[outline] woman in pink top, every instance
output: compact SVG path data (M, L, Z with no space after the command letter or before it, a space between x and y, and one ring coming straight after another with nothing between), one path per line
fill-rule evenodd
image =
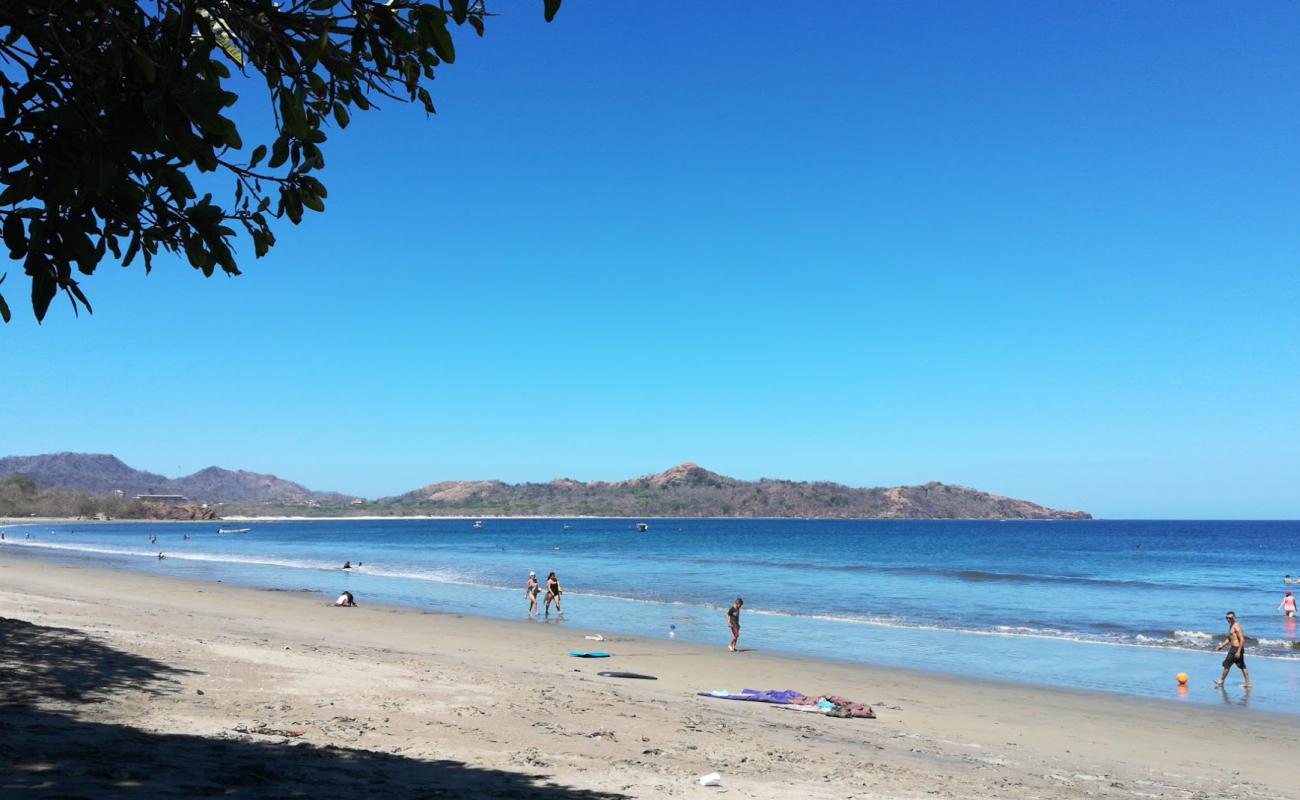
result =
M1294 617L1296 612L1296 601L1291 591L1287 591L1278 609L1283 611L1288 618Z

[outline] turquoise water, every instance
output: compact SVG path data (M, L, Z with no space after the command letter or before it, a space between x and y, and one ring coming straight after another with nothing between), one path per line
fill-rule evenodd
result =
M1300 575L1300 522L1062 522L709 520L650 520L649 532L636 533L634 520L486 520L480 530L465 520L296 521L238 523L248 534L219 535L217 523L88 523L10 527L5 545L33 556L91 561L106 566L279 589L308 589L330 598L347 588L358 600L504 618L526 617L522 588L529 570L557 572L564 589L565 618L537 624L572 624L596 630L727 644L724 610L738 594L746 599L742 645L764 651L799 652L857 662L1154 697L1300 713L1300 646L1295 623L1275 610L1284 592L1283 574ZM1251 640L1247 658L1256 688L1246 694L1235 671L1223 693L1212 686L1222 657L1210 651L1224 631L1223 611L1234 608ZM1173 675L1189 672L1190 688L1179 693ZM344 561L364 564L358 569L340 570Z

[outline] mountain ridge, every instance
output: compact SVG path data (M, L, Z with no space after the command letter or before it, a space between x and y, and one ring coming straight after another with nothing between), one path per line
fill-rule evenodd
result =
M21 475L44 489L101 495L180 494L192 502L265 507L325 509L340 514L645 517L777 517L909 519L1092 519L1087 512L1057 510L1027 501L935 481L912 486L857 488L826 481L807 482L765 478L747 481L716 473L689 461L660 472L617 481L578 481L564 476L547 482L510 484L499 480L440 481L400 494L368 502L338 492L319 492L270 474L210 467L176 479L135 469L110 454L57 453L34 456L0 457L0 482Z
M911 519L1092 519L1088 512L1051 509L1035 503L935 481L914 486L858 488L830 482L804 482L764 478L757 481L745 481L713 472L688 461L662 472L614 482L598 481L580 482L566 477L543 483L508 484L500 481L442 481L375 502L379 508L416 510L433 514L474 513L502 515L721 517L795 517Z
M113 455L63 452L33 456L9 456L0 458L0 481L18 474L31 479L41 488L106 495L121 491L127 496L147 494L178 494L197 502L269 503L278 504L345 504L355 497L335 492L318 492L274 475L210 466L186 476L174 478L132 468Z

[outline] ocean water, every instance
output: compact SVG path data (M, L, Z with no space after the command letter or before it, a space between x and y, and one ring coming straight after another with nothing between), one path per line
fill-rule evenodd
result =
M557 572L564 591L564 619L537 622L727 645L725 609L737 595L745 598L742 647L1002 680L1098 690L1178 701L1300 713L1300 644L1296 622L1275 611L1285 591L1284 574L1300 576L1300 522L1101 521L1075 522L703 520L649 520L650 531L637 533L634 520L486 520L478 530L468 520L292 521L238 523L248 534L219 535L219 523L76 523L9 527L4 546L28 555L269 588L316 591L327 601L346 588L363 604L377 602L501 618L526 618L523 588L528 571ZM1247 693L1235 668L1225 691L1213 687L1223 655L1210 652L1224 634L1226 609L1235 609L1249 639L1247 658L1255 687ZM1174 677L1189 672L1190 686L1180 692ZM831 691L835 687L763 687ZM341 571L344 560L364 566Z

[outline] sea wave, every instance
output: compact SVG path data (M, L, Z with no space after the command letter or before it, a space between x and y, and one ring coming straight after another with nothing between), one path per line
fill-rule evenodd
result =
M1208 632L1190 630L1136 631L1108 622L1099 623L1088 630L1067 630L1046 624L998 624L983 626L976 624L943 624L886 614L812 612L797 610L764 608L747 609L746 613L755 616L819 621L832 623L979 635L1060 640L1090 644L1208 650L1219 636ZM439 569L415 569L373 562L348 570L354 575L400 580L410 580L509 592L522 591L522 585L506 585L459 572ZM222 553L172 551L166 553L168 559L197 562L223 563L336 573L342 572L337 562L238 555ZM693 609L697 612L719 613L726 605L668 598L658 598L607 592L566 590L566 596L585 597L624 603ZM158 551L138 549L9 540L7 546L34 550L155 559ZM1247 637L1256 657L1300 658L1300 640L1254 639Z

